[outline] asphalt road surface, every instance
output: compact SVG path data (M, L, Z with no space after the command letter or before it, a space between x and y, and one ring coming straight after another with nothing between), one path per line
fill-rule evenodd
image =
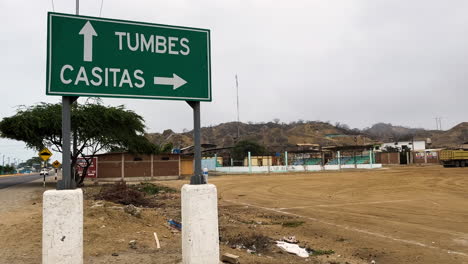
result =
M8 188L9 187L19 184L25 183L39 179L40 179L43 177L38 174L32 174L30 175L14 176L0 177L0 189Z

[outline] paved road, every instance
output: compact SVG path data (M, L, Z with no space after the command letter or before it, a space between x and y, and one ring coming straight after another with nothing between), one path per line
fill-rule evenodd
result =
M0 177L0 189L6 188L19 184L25 183L39 179L43 178L38 174L32 174L30 175L18 176L14 176Z

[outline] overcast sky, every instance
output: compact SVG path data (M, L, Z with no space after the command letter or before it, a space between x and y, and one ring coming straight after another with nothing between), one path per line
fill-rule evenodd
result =
M239 75L240 115L241 121L262 122L277 118L285 122L301 119L339 122L361 128L380 122L435 129L435 116L442 117L443 128L446 129L466 120L468 55L468 0L435 1L429 0L350 0L256 1L136 0L104 0L101 17L204 28L211 29L213 102L202 104L202 126L236 120L235 74ZM18 105L30 105L40 102L58 102L60 97L45 96L47 12L75 13L75 0L0 0L1 17L0 55L1 91L0 118L13 115ZM115 105L123 104L145 117L148 132L159 132L169 128L179 131L192 128L192 111L185 102L124 99L104 99L104 104ZM24 145L14 141L0 140L0 154L25 160L36 153L24 149ZM101 0L81 0L80 15L99 16Z

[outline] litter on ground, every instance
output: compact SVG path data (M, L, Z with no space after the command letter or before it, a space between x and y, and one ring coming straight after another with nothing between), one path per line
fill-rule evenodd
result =
M168 224L172 227L180 231L181 231L182 227L182 224L172 219L170 219L169 221L168 219Z
M305 248L301 248L299 245L282 241L276 241L276 245L283 250L289 253L294 254L300 257L306 258L309 257L309 254Z

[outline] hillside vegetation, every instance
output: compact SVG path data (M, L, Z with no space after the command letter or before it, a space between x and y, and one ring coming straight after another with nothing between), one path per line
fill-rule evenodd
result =
M468 122L464 122L446 131L431 130L427 130L419 128L410 128L383 123L374 124L372 127L361 130L357 129L350 129L348 126L338 123L334 125L326 122L311 121L307 122L298 121L288 124L284 123L274 122L251 124L233 122L223 123L215 126L205 127L202 128L202 143L214 144L219 148L233 146L237 140L239 128L240 140L246 139L255 141L270 148L274 148L292 146L305 143L314 144L319 144L322 146L334 146L370 144L381 142L409 140L425 140L430 139L431 144L427 147L456 147L464 142L468 141ZM170 142L176 147L185 147L193 144L192 135L191 131L180 133L176 133L169 129L161 133L151 133L147 135L151 142L158 144Z

